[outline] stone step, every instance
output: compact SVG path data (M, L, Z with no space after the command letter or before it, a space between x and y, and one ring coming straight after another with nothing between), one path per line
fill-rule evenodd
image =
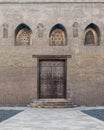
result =
M73 104L73 103L68 101L64 99L41 99L43 100L39 99L41 100L36 100L28 106L31 106L29 107L42 108L70 108L77 107L77 105Z

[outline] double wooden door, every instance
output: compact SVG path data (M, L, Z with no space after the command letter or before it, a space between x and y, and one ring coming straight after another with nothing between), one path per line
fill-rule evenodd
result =
M40 60L39 63L39 98L65 98L66 94L65 95L66 91L66 76L65 71L66 73L65 68L66 70L65 64L65 60Z

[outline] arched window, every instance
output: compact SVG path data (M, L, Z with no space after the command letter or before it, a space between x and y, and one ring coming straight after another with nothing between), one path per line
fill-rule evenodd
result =
M85 39L84 44L87 45L99 45L100 43L100 32L99 28L95 25L93 24L91 24L88 26L87 27L85 30Z
M17 45L30 45L32 41L32 32L30 28L26 25L25 24L21 24L16 28L15 33L16 46Z
M66 45L66 33L65 28L60 24L55 25L51 30L50 35L50 45L56 46L54 45L58 46L62 46Z
M3 38L8 38L8 24L4 23L3 26Z

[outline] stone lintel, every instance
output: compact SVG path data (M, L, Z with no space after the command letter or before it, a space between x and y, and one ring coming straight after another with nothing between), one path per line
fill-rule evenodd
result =
M60 59L71 58L73 56L69 55L32 55L33 58L46 59L58 59L56 58Z

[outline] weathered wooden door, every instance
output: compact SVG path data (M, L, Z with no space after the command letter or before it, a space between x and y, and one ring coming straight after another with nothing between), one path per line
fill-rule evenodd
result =
M65 98L66 85L64 84L66 84L65 81L65 60L40 60L39 65L39 98Z

